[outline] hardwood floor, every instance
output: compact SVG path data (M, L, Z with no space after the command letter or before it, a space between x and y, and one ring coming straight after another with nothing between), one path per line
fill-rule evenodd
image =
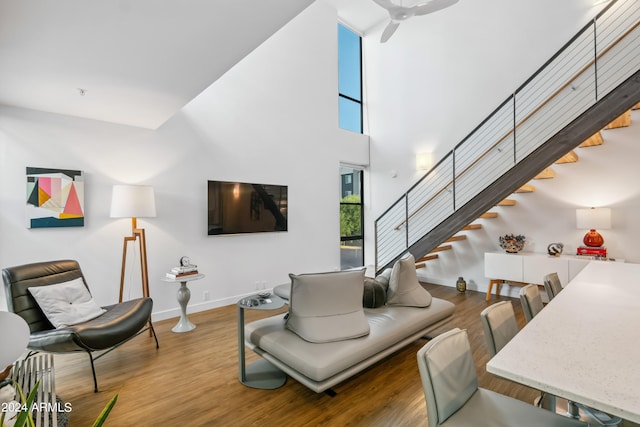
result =
M56 355L56 385L59 396L65 401L71 403L70 426L89 426L114 394L119 393L118 401L108 419L106 426L149 426L186 424L193 426L427 426L426 407L416 361L416 352L426 341L416 342L358 375L335 387L336 397L314 393L291 378L279 389L267 391L248 388L238 381L237 327L237 309L235 305L190 315L197 328L191 332L178 334L170 332L177 319L172 319L155 323L161 349L156 350L151 337L144 333L95 363L100 391L94 394L89 362L86 354ZM480 386L529 402L539 395L536 391L498 378L486 372L484 366L489 359L479 318L480 311L491 303L485 302L485 294L471 291L461 294L453 288L434 285L424 285L435 296L456 303L456 312L451 323L433 335L455 327L468 329L477 369ZM278 313L245 310L246 322ZM525 322L518 299L511 299L521 328ZM253 352L247 351L247 363L259 359ZM495 295L490 302L497 302Z

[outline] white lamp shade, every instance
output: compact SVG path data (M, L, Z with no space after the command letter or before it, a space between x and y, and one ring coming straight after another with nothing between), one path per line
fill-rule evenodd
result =
M0 311L0 373L8 366L12 365L20 356L27 346L30 338L30 330L26 321L21 317L11 312Z
M113 185L110 217L115 218L129 218L152 217L156 217L156 211L154 191L153 186L141 185Z
M579 229L611 229L611 208L587 208L585 209L576 209L576 227Z

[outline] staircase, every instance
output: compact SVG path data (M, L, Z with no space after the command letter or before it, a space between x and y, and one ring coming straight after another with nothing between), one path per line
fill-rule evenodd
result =
M439 256L438 252L454 250L455 246L447 243L466 240L467 234L460 234L461 232L482 229L482 224L478 223L472 223L450 238L430 252L416 261L416 268L418 269L427 267L428 261L437 260ZM603 128L603 130L627 127L631 125L631 111L630 109ZM602 131L599 131L581 143L577 148L589 148L603 145L605 141L602 135ZM553 164L559 165L578 162L579 158L578 154L573 150L563 156ZM550 166L542 172L534 177L534 180L555 178L556 172ZM517 189L514 193L532 193L536 191L535 185L526 184ZM517 206L517 201L513 199L503 199L496 206L506 207ZM479 217L487 219L498 217L499 213L490 211ZM640 102L631 108L633 110L640 109Z
M490 115L419 181L375 221L376 249L376 272L388 267L408 251L422 264L424 256L434 255L435 248L451 246L446 241L501 202L510 194L526 185L534 176L543 179L554 175L548 167L556 161L577 161L577 155L572 150L584 143L597 144L597 133L640 101L640 2L633 0L614 0Z

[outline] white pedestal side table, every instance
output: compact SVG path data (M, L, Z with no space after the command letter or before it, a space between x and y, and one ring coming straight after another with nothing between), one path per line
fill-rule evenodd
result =
M238 311L238 335L239 357L239 379L241 383L252 388L263 389L274 389L280 387L285 384L287 377L285 373L265 359L261 359L245 367L245 344L244 321L244 309L265 310L275 310L285 305L285 300L275 295L271 294L267 297L262 297L258 295L253 295L242 299L237 303Z
M194 274L194 275L179 277L174 279L165 277L160 280L171 283L180 283L177 293L177 300L181 309L181 314L178 324L172 328L172 331L178 333L191 331L196 328L196 325L189 321L186 310L191 294L190 290L187 285L189 281L199 280L206 276L203 274Z

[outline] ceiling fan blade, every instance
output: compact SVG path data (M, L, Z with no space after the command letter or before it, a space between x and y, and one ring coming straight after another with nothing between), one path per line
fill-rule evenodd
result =
M451 6L460 0L433 0L426 3L417 5L412 8L412 15L417 16L424 15L435 12L440 10Z
M391 0L373 0L374 2L383 8L388 10L392 8L397 7L396 3L395 5Z
M391 21L387 26L383 32L382 36L381 37L381 43L384 43L389 40L389 39L394 33L396 31L400 24L396 22L392 21Z

